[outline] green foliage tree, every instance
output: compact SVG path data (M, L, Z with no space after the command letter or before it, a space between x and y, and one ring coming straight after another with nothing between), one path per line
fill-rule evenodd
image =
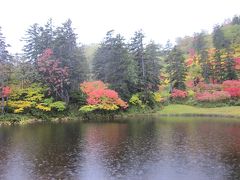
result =
M71 91L75 91L79 89L79 84L85 80L86 80L89 72L88 64L86 58L84 54L83 48L78 46L76 40L77 42L77 36L74 32L74 30L72 27L72 22L69 18L65 23L62 24L62 26L57 28L55 34L56 34L56 38L55 38L53 50L56 57L56 58L60 60L63 65L63 66L67 66L69 68L70 88Z
M25 43L23 50L25 58L31 62L35 64L38 57L42 54L45 49L54 47L53 46L54 36L54 31L52 21L53 20L49 19L45 26L40 26L40 25L36 23L31 26L30 27L26 32L26 34L23 40Z
M233 80L237 79L237 75L236 71L234 67L235 67L235 62L233 58L233 51L231 49L227 49L226 55L227 54L225 61L226 70L225 73L225 80Z
M216 49L221 49L229 47L229 42L224 36L224 34L221 27L222 26L216 25L213 30L213 44Z
M209 83L213 74L212 69L212 65L209 60L209 54L207 50L203 50L200 55L200 63L202 71L202 77L203 77L205 82L208 83Z
M101 80L111 85L110 87L119 92L120 96L127 100L134 91L137 77L136 72L136 67L134 62L131 56L128 51L127 46L124 42L124 38L118 33L114 38L113 34L113 30L107 33L107 34L104 40L98 49L93 60L93 68L96 78Z
M232 19L232 20L231 24L235 25L237 25L235 24L240 25L240 16L235 15Z
M146 86L146 64L144 56L145 56L144 48L144 44L143 41L145 36L144 35L142 31L143 30L138 30L140 31L136 31L134 35L131 39L131 43L129 44L129 48L135 62L136 62L137 66L137 71L138 79L137 83L138 91L140 92L145 90Z
M186 88L185 83L186 74L187 70L185 65L185 61L183 55L183 53L175 46L169 54L166 59L167 67L167 73L169 74L170 82L172 86L172 88L180 89L184 90Z
M219 49L216 49L215 53L214 54L214 66L215 64L214 71L214 79L218 82L216 83L220 83L223 82L224 78L224 63L221 57L222 53Z
M160 53L158 45L152 41L146 46L145 55L145 59L146 65L145 63L146 69L146 80L147 86L146 86L148 90L152 91L156 91L159 89L160 79L160 70L161 68L159 54Z
M23 50L25 56L27 60L36 65L36 61L41 54L48 48L53 49L56 60L57 58L65 66L69 67L70 86L69 87L72 92L79 89L78 85L82 82L87 79L89 71L88 70L88 64L84 52L83 48L77 44L77 35L74 33L74 29L72 27L72 23L70 19L69 19L59 27L55 28L52 23L51 18L44 27L37 24L35 24L29 28L24 39L25 45Z
M0 87L4 85L8 81L10 77L10 73L12 68L12 57L9 53L7 49L10 45L6 44L5 39L2 32L1 27L0 28Z
M194 50L199 54L204 50L207 48L207 43L205 39L206 35L207 34L203 31L199 33L194 33L193 42L192 47L193 45Z

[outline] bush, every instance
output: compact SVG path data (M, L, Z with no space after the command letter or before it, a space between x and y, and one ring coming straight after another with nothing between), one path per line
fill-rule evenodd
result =
M117 92L106 87L108 86L101 81L94 81L92 82L85 82L81 84L80 85L81 90L87 95L87 105L84 106L79 109L80 111L84 113L88 113L92 111L98 110L105 111L114 111L120 109L118 108L126 109L128 106L129 105L125 102L119 97Z
M144 106L142 101L139 97L139 94L133 94L129 101L130 104L138 107L144 108Z
M228 80L223 82L223 87L224 91L226 91L230 94L232 98L239 98L240 96L240 80Z
M34 84L31 86L23 89L17 88L14 89L9 98L8 106L9 106L10 111L14 112L15 113L26 113L30 112L34 110L39 110L43 112L57 111L61 111L65 110L65 103L61 101L56 101L55 103L53 98L45 98L45 94L47 90L47 89L43 87L39 84Z
M181 90L177 89L173 89L172 93L171 94L171 98L177 100L182 100L188 97L186 96L188 95L186 91Z
M85 93L84 93L80 90L78 91L72 92L70 95L70 103L75 104L77 104L79 106L85 105L86 103L86 99L87 97Z
M203 82L201 82L193 89L198 92L200 91L201 92L210 91L208 92L221 91L222 89L222 85L220 84L207 84Z
M206 92L201 93L197 93L195 97L198 102L219 102L223 101L228 100L232 97L231 96L228 92L224 91L216 91L212 93L206 91Z

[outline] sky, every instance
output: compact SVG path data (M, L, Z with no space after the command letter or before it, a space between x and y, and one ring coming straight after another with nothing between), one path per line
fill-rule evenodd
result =
M75 31L78 35L78 41L83 44L98 43L103 39L107 31L114 29L117 33L121 33L128 40L137 30L142 29L146 37L146 40L154 40L156 43L165 44L168 39L173 41L178 37L183 37L204 30L211 32L214 25L222 23L226 18L232 18L235 14L240 15L240 0L2 0L0 14L0 24L3 33L6 38L6 42L12 46L8 49L12 53L20 53L24 44L21 40L24 36L26 31L32 24L37 23L41 25L45 24L49 18L52 18L54 25L59 26L69 18L72 20Z

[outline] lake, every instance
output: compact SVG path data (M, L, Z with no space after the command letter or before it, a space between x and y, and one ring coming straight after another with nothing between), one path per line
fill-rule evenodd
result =
M86 122L48 123L34 124L22 126L4 127L0 127L0 179L15 179L19 180L36 179L85 179L89 180L114 179L122 179L179 180L209 180L240 179L240 120L228 119L198 118L185 118L153 117L149 116L147 117L138 117L127 120L99 123L101 122Z

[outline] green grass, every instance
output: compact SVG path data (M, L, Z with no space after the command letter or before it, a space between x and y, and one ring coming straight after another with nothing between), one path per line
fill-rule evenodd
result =
M239 116L240 118L240 106L221 107L211 108L194 107L194 106L185 105L171 104L173 105L166 106L163 110L159 111L160 114L165 115L203 115L207 115L232 116Z

